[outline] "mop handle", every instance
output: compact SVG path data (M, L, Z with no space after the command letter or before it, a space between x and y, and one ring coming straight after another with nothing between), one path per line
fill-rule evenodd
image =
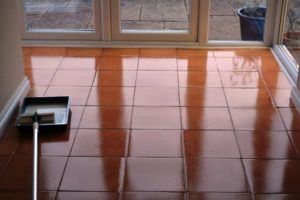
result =
M39 124L38 126L37 112L34 116L33 131L34 131L33 136L33 191L33 195L32 193L33 200L38 200L38 132Z

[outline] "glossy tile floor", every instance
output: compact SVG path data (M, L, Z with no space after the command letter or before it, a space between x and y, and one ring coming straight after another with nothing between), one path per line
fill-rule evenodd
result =
M24 67L31 84L30 96L71 95L71 119L69 127L64 133L40 133L40 186L42 199L103 199L136 200L140 199L243 200L300 199L300 118L289 99L291 90L290 84L269 50L246 49L224 50L152 49L88 49L66 48L24 48ZM0 141L0 199L31 199L32 139L31 133L19 133L14 126L14 117Z

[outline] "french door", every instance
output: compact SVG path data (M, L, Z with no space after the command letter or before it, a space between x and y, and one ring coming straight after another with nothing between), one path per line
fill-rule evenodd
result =
M23 40L43 40L98 41L167 41L171 42L178 41L187 41L196 42L198 34L198 18L199 0L103 0L29 0L20 0L23 10L22 18L23 20Z

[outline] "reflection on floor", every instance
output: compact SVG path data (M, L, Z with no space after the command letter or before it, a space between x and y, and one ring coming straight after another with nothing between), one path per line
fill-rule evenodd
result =
M65 133L40 134L40 188L43 199L186 199L192 200L199 199L300 199L299 191L300 173L300 118L290 101L291 86L269 50L246 49L224 50L152 49L88 49L66 48L24 48L24 69L32 84L29 96L71 95L71 124ZM32 134L19 134L14 125L14 117L0 141L0 199L31 199Z

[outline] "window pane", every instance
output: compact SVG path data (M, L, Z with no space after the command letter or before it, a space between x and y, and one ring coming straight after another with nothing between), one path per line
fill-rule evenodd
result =
M93 0L24 0L25 20L25 26L26 30L32 30L55 31L94 31L93 4Z
M190 28L190 0L120 0L121 20L121 27L122 31L153 31L162 31L166 32L173 31L181 31L188 32Z
M211 0L210 14L209 19L209 40L233 40L256 41L263 41L265 19L267 0L249 0L246 2L250 2L251 8L246 10L239 10L246 6L242 3L247 1L233 0ZM252 18L247 17L248 13L251 13ZM258 20L253 18L254 15L258 16ZM256 8L255 10L252 5Z
M288 9L286 17L285 30L285 31L283 39L283 43L289 50L295 59L298 64L300 63L300 1L298 0L289 0L288 5Z

